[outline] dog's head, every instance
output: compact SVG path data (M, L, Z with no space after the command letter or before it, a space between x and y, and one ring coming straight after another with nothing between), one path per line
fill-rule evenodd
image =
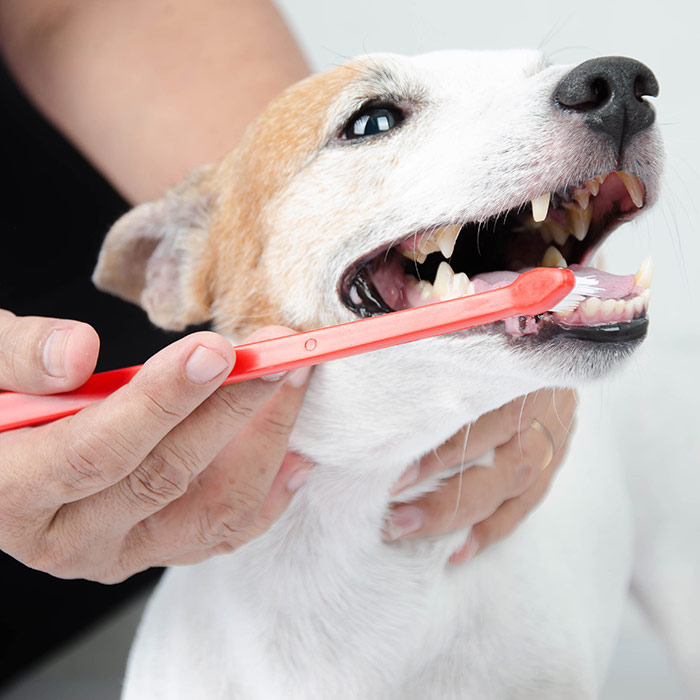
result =
M301 330L328 325L507 284L521 269L544 265L567 265L598 277L600 292L571 313L514 318L478 329L415 344L394 358L415 358L421 373L430 372L429 362L454 362L456 380L468 384L472 375L488 373L490 388L498 377L529 377L512 391L568 383L606 371L640 343L646 331L647 270L623 277L587 270L603 240L621 223L632 218L657 196L662 155L652 109L644 97L658 92L653 74L639 62L621 58L594 59L575 68L549 65L534 52L451 52L411 57L375 54L296 84L271 103L248 130L240 146L216 166L205 167L158 202L137 207L116 224L106 239L95 275L98 286L142 305L156 324L173 329L208 320L234 340L264 324L284 324ZM394 362L380 371L406 371ZM508 398L494 393L494 406Z

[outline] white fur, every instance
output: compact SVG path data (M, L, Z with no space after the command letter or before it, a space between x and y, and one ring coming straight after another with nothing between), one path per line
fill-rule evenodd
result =
M513 535L462 567L445 565L469 533L391 544L381 538L392 486L407 466L471 421L518 396L545 387L574 385L608 370L618 360L610 354L574 348L515 348L500 335L476 332L435 338L317 367L289 446L317 463L284 516L265 534L233 553L192 567L169 569L150 602L130 657L124 700L193 698L249 700L400 700L595 698L607 663L632 568L633 542L632 516L622 474L602 440L581 429L545 503ZM572 116L555 109L550 99L555 86L570 67L544 65L540 55L529 52L488 53L444 52L413 58L380 55L362 63L380 69L371 79L377 89L415 96L417 116L397 134L370 147L326 144L264 211L264 225L272 232L260 264L269 266L269 285L289 324L334 323L353 319L337 295L338 278L352 260L412 231L440 223L482 219L597 172L624 169L643 174L650 202L656 194L661 149L654 129L640 135L619 165L616 153ZM329 135L357 107L369 85L365 74L328 105ZM288 262L284 269L272 269L281 255Z

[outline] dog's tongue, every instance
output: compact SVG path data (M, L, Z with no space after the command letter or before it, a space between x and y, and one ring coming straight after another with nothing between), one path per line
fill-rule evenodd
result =
M578 277L592 278L596 280L599 291L594 295L602 300L611 299L623 299L632 294L635 287L634 275L615 275L595 268L572 264L569 268ZM478 275L471 279L476 293L498 288L505 286L513 282L520 273L508 271L495 271Z

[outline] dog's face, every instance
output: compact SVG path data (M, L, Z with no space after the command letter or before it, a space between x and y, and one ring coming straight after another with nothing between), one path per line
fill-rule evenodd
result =
M154 322L167 328L213 319L217 328L234 339L268 323L289 325L300 330L338 323L503 285L523 269L541 265L589 265L602 241L621 222L632 218L656 197L662 157L652 113L642 96L654 91L635 77L634 96L648 111L620 131L604 113L601 126L590 116L595 102L604 104L605 88L590 81L586 101L575 95L572 67L548 66L539 54L529 52L438 52L413 58L379 54L355 61L292 87L273 102L249 129L241 145L218 165L200 171L158 203L143 205L127 215L110 231L95 275L97 285L145 306ZM496 379L517 377L529 379L515 384L513 397L524 388L571 383L588 376L599 375L628 354L645 336L648 279L646 270L625 277L595 273L600 283L600 294L567 315L545 314L539 318L520 317L444 338L432 338L388 357L379 374L406 371L395 364L410 356L424 374L435 362L454 364L451 376L468 387L474 376L487 374L492 388ZM491 395L495 405L508 398Z

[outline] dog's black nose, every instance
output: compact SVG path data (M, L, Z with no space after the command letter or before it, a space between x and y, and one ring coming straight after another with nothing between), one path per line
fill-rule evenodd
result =
M653 107L645 100L643 96L657 96L659 92L658 80L650 69L636 60L624 57L603 57L589 60L579 65L566 75L556 88L553 96L556 103L561 109L579 112L590 129L611 139L622 149L634 135L649 127L654 122L655 114Z

